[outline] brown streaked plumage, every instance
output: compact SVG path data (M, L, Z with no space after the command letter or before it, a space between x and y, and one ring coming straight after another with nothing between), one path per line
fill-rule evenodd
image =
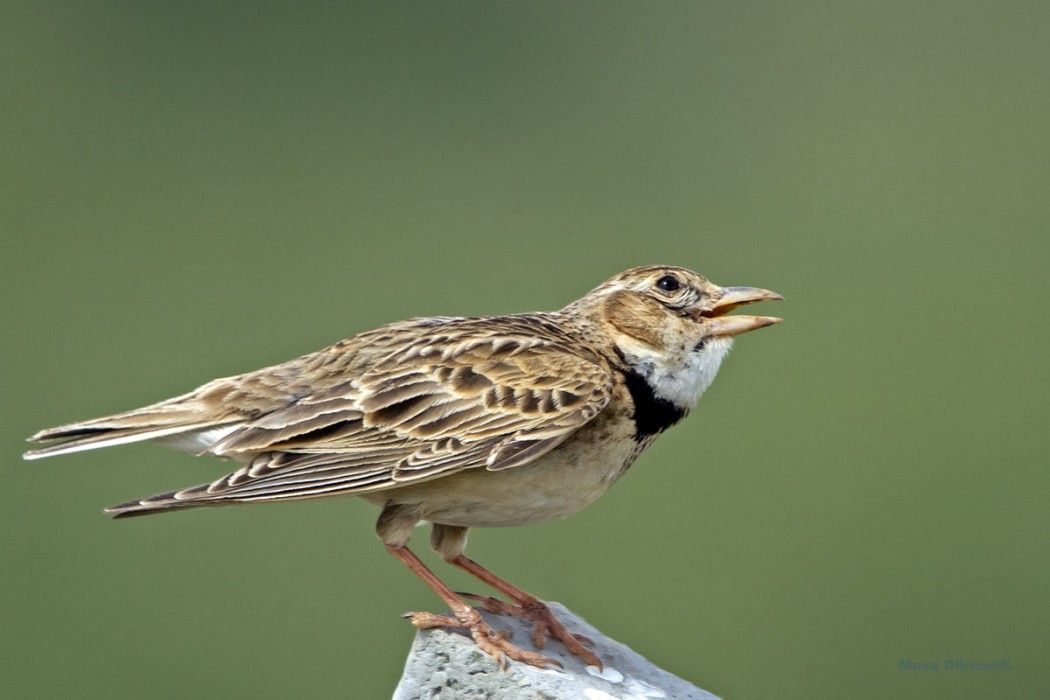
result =
M718 287L694 272L673 266L646 266L622 272L560 311L477 318L418 318L387 325L282 364L241 375L214 380L189 393L133 411L41 431L29 439L49 443L25 454L30 459L144 440L200 455L212 455L242 462L240 469L211 483L140 499L105 509L119 518L196 507L357 494L383 508L376 528L388 550L424 579L452 609L453 617L412 613L415 625L468 627L480 647L504 662L508 658L538 665L555 663L543 655L517 648L492 630L462 598L450 590L406 548L412 530L421 520L432 522L432 546L449 562L466 570L513 600L515 605L478 597L487 608L526 615L537 621L536 645L542 649L545 632L560 640L587 663L601 663L535 599L464 556L467 528L518 525L565 517L598 498L659 434L685 416L713 379L734 335L778 322L779 318L724 315L742 304L781 298L773 292L747 287Z

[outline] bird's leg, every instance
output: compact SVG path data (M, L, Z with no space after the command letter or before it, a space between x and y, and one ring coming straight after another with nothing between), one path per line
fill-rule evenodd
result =
M389 552L402 562L428 585L451 609L452 615L446 616L423 612L415 612L406 614L416 627L422 629L437 627L456 627L468 630L479 648L497 659L502 667L506 667L507 659L518 660L541 668L552 665L560 665L557 661L536 653L523 650L509 643L507 635L496 631L482 619L481 615L439 579L407 546L411 534L421 517L418 507L408 504L387 503L384 507L376 526L377 533ZM457 539L465 543L467 528L459 528L451 533L450 543ZM462 543L457 550L462 551Z
M542 649L545 645L547 634L563 643L570 652L583 660L586 664L595 666L600 669L604 667L598 656L584 646L586 644L593 646L593 642L584 636L571 633L551 611L547 605L535 597L501 578L471 559L462 553L446 561L469 573L514 601L518 605L510 605L492 597L467 594L466 596L479 602L490 612L522 616L537 623L532 635L535 647Z
M561 666L557 661L537 653L524 650L510 643L503 634L495 630L483 620L480 614L445 584L412 552L405 546L387 545L387 550L423 580L451 609L453 616L445 616L424 612L414 612L405 614L417 628L424 629L436 627L457 627L467 629L480 649L496 658L502 667L506 667L508 658L542 668L553 665Z
M603 668L602 661L582 643L593 644L588 638L570 633L542 601L511 584L464 555L467 538L468 527L433 523L431 534L431 546L445 561L466 571L512 600L517 605L512 605L491 597L466 594L459 595L478 601L490 612L515 615L533 621L536 625L532 635L535 646L541 650L545 645L547 634L563 643L571 653L582 659L587 664Z

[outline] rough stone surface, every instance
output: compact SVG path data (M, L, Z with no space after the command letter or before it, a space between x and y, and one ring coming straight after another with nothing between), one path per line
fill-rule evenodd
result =
M394 700L443 700L522 699L645 700L663 698L670 700L719 700L715 696L659 668L624 645L607 637L559 604L547 603L560 620L574 633L585 635L595 642L594 650L606 666L600 673L596 667L586 667L557 641L549 641L542 653L557 660L563 665L562 669L540 669L513 661L506 670L501 669L494 659L478 649L465 632L443 629L421 630L417 633L400 682L393 696ZM535 650L531 643L531 624L516 617L481 612L494 629L511 630L513 643L525 649Z

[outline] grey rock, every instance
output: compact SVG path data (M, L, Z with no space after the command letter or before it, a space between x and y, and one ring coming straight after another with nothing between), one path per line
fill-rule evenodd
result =
M494 659L477 648L468 634L460 630L436 629L418 631L408 658L402 678L393 696L394 700L566 699L599 700L719 700L716 696L656 666L626 646L606 636L558 603L550 602L549 607L571 632L587 636L595 642L594 651L604 661L604 670L586 666L556 641L549 641L544 650L536 650L531 641L532 624L517 617L480 612L495 629L511 630L514 644L524 649L538 651L562 663L563 669L541 669L513 661L504 671Z

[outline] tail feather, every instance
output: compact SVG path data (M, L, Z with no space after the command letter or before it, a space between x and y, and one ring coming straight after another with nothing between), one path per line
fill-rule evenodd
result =
M25 452L24 459L35 459L105 447L179 435L226 424L233 421L228 416L216 411L209 403L198 399L195 391L147 406L107 416L41 430L29 438L29 442L49 442L53 443Z
M169 425L151 425L135 427L107 426L92 426L84 424L77 424L41 431L31 437L28 441L37 442L52 440L57 442L25 452L24 458L30 460L117 445L155 439L202 430L215 425L209 422Z

